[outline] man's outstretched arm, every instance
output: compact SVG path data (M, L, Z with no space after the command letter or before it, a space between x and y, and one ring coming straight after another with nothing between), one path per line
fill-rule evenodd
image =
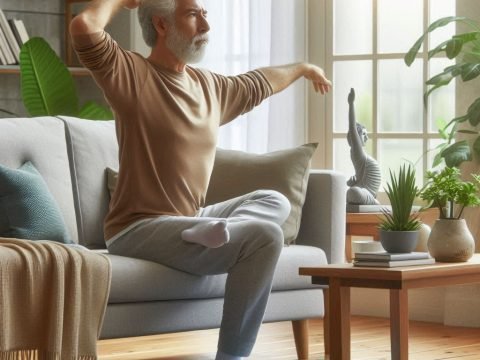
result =
M71 35L89 34L104 30L110 21L119 10L124 7L131 9L137 8L140 4L141 0L95 0L90 2L84 10L71 21L70 26L70 31Z
M298 63L295 64L280 66L267 67L259 69L271 84L274 93L277 93L283 90L299 78L303 77L311 81L316 92L320 92L322 95L328 93L332 85L325 75L323 69L315 65L307 63Z

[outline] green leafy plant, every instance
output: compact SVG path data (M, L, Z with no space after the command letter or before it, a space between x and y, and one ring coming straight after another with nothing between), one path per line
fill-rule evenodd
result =
M384 218L379 225L380 229L388 231L414 231L420 228L421 222L418 218L418 213L412 213L412 209L414 201L419 194L419 190L416 184L415 170L412 165L402 165L397 175L393 174L390 169L390 180L385 191L390 201L391 207L391 211L383 209Z
M106 120L113 119L113 113L107 108L90 101L80 107L75 85L72 76L70 72L63 62L44 39L37 37L33 37L22 46L20 56L21 90L23 102L30 116L46 116L65 115L88 119ZM13 115L10 111L3 111Z
M470 81L477 78L480 74L480 24L470 18L453 16L442 18L432 23L423 35L418 39L405 56L404 60L408 67L413 63L426 37L430 32L454 22L464 23L471 31L454 35L428 52L429 60L438 54L445 53L448 59L456 59L456 65L446 66L441 73L435 75L426 82L429 87L424 96L424 102L427 107L427 97L437 89L447 85L454 79L458 77L464 82ZM472 152L469 144L466 140L456 141L456 133L462 133L476 136L472 146L474 153L480 156L480 133L474 129L480 122L480 96L469 107L465 115L454 118L439 128L439 132L444 142L436 148L438 152L434 160L434 167L440 164L443 159L448 167L458 167L463 161L472 161ZM459 125L468 121L473 130L459 129Z
M439 172L427 171L427 183L420 193L422 199L430 202L430 207L438 207L441 219L460 219L463 213L465 207L472 207L480 205L480 198L478 197L480 182L480 175L471 174L475 182L463 181L460 177L460 170L455 167L446 167Z

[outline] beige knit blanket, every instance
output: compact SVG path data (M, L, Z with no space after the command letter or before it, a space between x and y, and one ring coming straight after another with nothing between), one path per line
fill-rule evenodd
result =
M56 360L97 359L96 346L102 325L110 289L111 267L109 259L103 255L49 241L31 241L0 238L0 360Z

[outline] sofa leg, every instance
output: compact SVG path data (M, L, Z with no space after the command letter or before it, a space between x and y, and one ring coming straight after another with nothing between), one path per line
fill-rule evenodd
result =
M293 320L292 323L293 331L295 342L297 354L299 360L307 360L309 357L309 336L308 319L303 319L301 320Z

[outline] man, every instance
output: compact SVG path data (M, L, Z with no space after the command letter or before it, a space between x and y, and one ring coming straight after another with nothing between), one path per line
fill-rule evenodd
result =
M118 182L105 223L105 236L110 253L151 260L191 274L206 275L228 273L217 355L217 359L240 359L249 355L253 347L269 296L275 267L283 245L283 236L280 226L290 213L290 204L282 194L274 191L258 191L213 206L203 207L214 160L218 128L261 103L267 97L282 90L302 76L312 81L316 91L326 94L331 85L320 68L309 64L264 68L234 77L226 77L186 65L200 59L208 41L209 24L206 19L206 11L199 0L94 0L72 21L70 30L75 48L82 62L89 68L115 113L120 165ZM149 58L122 49L103 29L121 7L139 8L139 18L145 40L152 49Z

